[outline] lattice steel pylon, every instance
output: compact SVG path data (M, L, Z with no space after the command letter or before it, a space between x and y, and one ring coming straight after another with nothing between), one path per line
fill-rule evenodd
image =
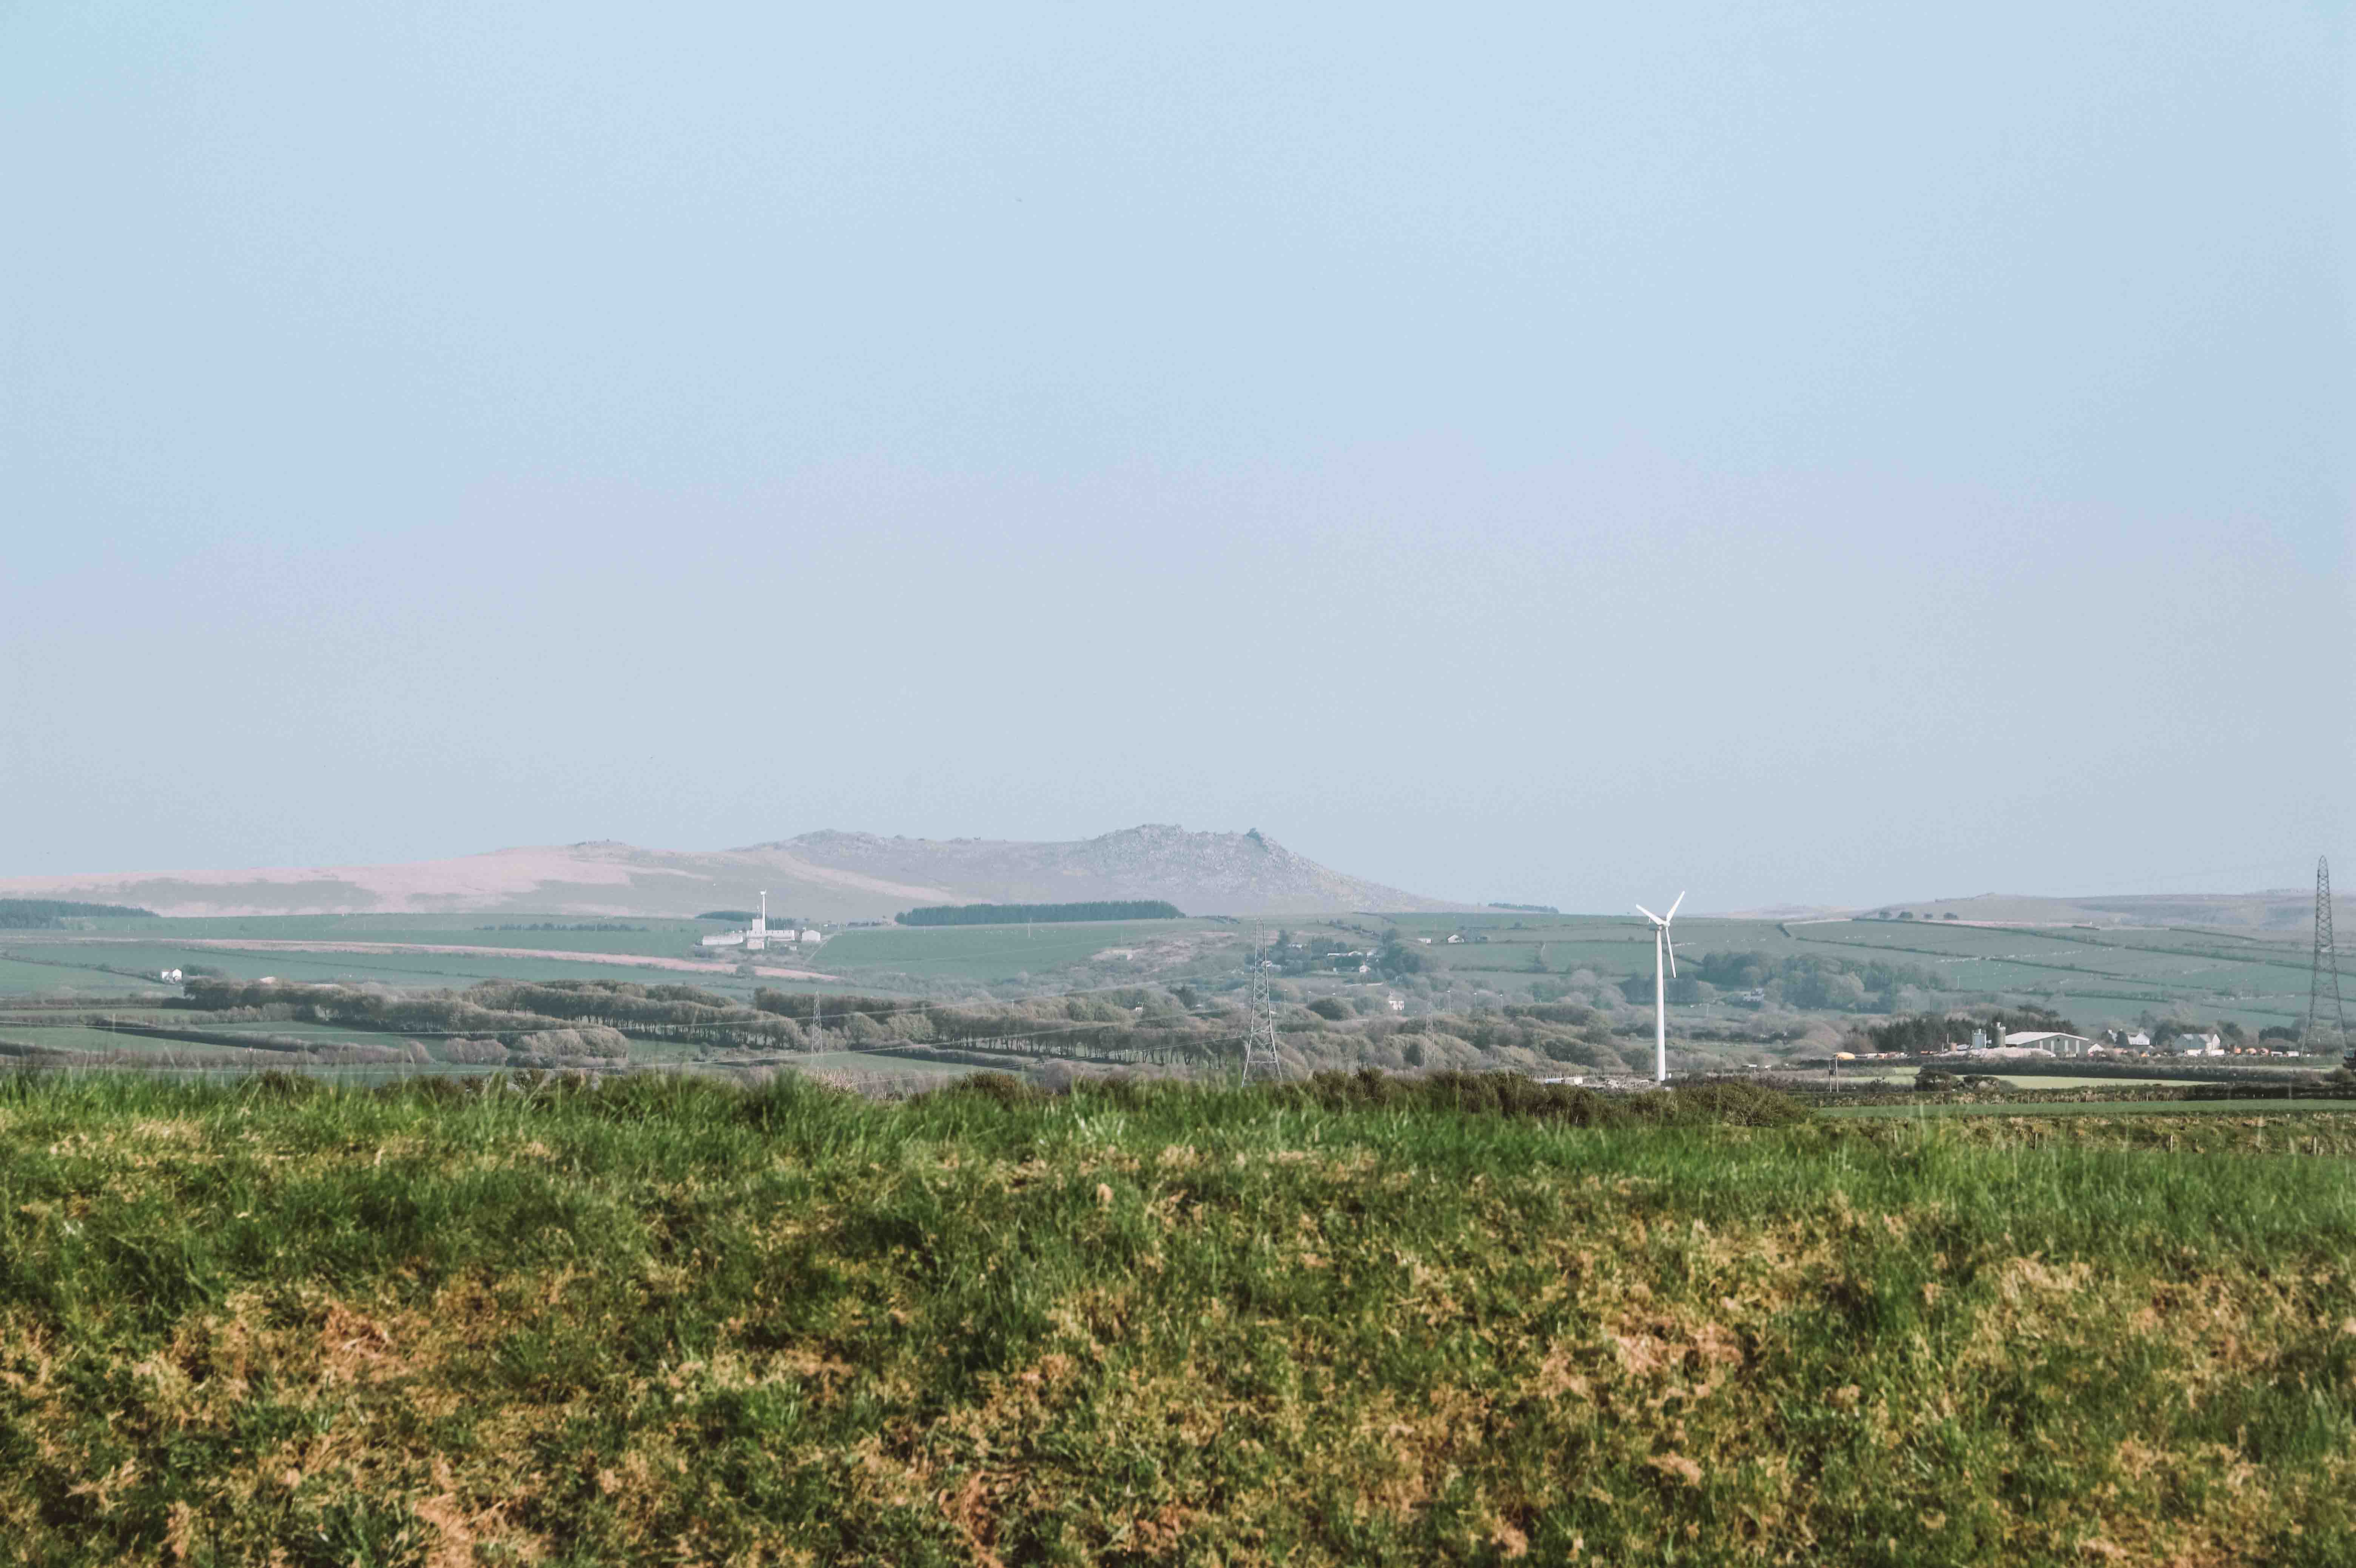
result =
M1260 926L1255 942L1251 965L1250 1011L1244 1043L1241 1082L1248 1084L1258 1075L1264 1080L1280 1080L1285 1073L1279 1055L1265 940L1265 925Z
M2319 857L2314 925L2314 942L2309 1007L2302 1045L2309 1054L2336 1046L2345 1053L2351 1051L2337 974L2332 907L2328 859ZM2328 1038L2320 1031L2331 1030Z

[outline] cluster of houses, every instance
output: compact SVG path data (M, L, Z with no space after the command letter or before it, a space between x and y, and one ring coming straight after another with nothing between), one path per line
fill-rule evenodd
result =
M1941 1054L1974 1060L2041 1060L2069 1058L2222 1057L2234 1055L2296 1056L2300 1052L2293 1046L2232 1045L2216 1033L2178 1033L2158 1042L2146 1031L2106 1031L2100 1039L2051 1030L2027 1030L2005 1033L1999 1040L1992 1040L1986 1030L1975 1030L1971 1043L1952 1045ZM1872 1053L1837 1052L1839 1060L1903 1060L1908 1054L1901 1051Z
M2058 1031L2028 1030L2005 1034L2000 1043L1989 1042L1984 1031L1976 1031L1972 1044L1951 1047L1951 1054L2001 1058L2047 1057L2161 1056L2217 1057L2230 1055L2297 1055L2296 1049L2228 1045L2217 1033L2178 1033L2157 1043L2147 1031L2106 1031L2101 1040Z

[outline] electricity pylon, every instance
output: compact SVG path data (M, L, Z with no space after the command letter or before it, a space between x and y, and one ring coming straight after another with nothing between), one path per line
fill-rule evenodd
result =
M2345 1052L2351 1048L2340 991L2333 930L2333 916L2328 859L2320 857L2318 863L2309 1009L2301 1045L2309 1054L2334 1045ZM2328 1028L2332 1031L2327 1041L2320 1031Z
M1241 1082L1250 1083L1256 1073L1266 1080L1280 1080L1284 1073L1278 1049L1263 923L1259 928L1254 945L1251 970L1250 1014L1245 1035Z

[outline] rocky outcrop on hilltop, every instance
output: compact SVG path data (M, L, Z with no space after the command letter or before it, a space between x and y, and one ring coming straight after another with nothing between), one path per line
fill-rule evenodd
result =
M1255 829L1245 833L1191 832L1177 825L1147 824L1074 842L1025 842L968 838L938 840L823 830L756 848L783 852L803 862L889 880L953 887L973 900L995 901L1080 901L1105 899L1165 899L1191 913L1277 914L1365 911L1442 911L1462 907L1337 872L1292 851Z

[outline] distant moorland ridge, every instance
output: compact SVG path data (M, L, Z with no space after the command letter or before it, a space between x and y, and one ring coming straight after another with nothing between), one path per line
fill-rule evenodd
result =
M2185 926L2292 934L2309 928L2315 916L2312 889L2290 888L2240 893L2187 893L2056 896L1987 893L1968 897L1905 901L1838 913L1869 918L1954 921L2012 925L2081 925L2142 928ZM2335 897L2335 924L2356 915L2349 897ZM1777 918L1792 918L1796 912L1774 912Z
M1191 832L1173 825L1143 825L1078 841L937 840L830 830L714 852L649 849L609 840L505 849L455 859L390 865L119 873L0 879L0 898L67 898L136 905L168 916L358 913L527 913L577 916L690 916L714 908L746 909L765 889L773 917L819 920L885 919L917 905L977 903L1068 903L1116 900L1166 900L1190 914L1301 915L1355 911L1444 912L1472 907L1413 894L1327 869L1258 833Z

